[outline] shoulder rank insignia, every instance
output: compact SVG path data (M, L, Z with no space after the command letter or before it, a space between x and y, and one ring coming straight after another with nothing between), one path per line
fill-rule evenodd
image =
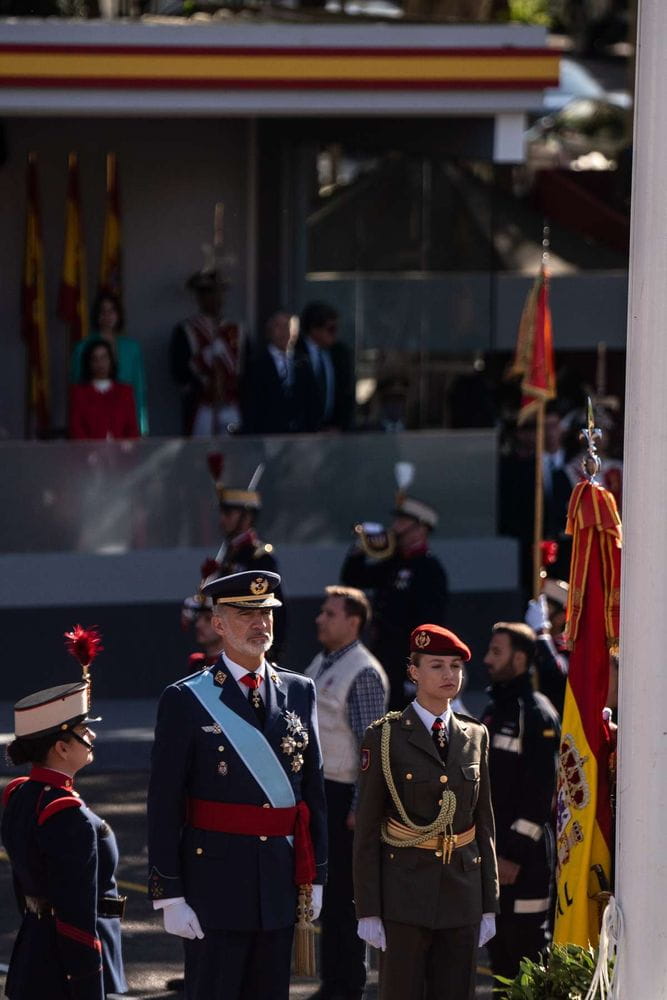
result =
M392 711L387 713L383 716L371 723L371 727L378 727L387 721L391 722L401 718L403 712L399 711Z

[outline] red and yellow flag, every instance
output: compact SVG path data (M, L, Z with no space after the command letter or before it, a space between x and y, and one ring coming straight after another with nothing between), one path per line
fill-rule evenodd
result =
M68 158L68 176L66 202L65 231L64 250L58 306L58 315L69 327L70 347L87 336L88 330L88 318L85 247L84 243L77 153L71 152Z
M29 421L37 435L48 431L50 414L49 357L46 321L44 255L41 228L41 216L38 187L36 154L29 153L26 180L26 216L25 239L21 293L21 333L26 346L27 376L27 393L26 406L29 416Z
M585 947L598 944L602 905L594 896L611 883L611 852L613 832L610 793L609 761L612 748L608 724L602 718L609 687L609 654L618 644L619 625L621 524L614 498L605 488L585 481L576 485L569 503L567 529L573 540L566 632L572 646L562 723L557 806L557 902L554 941L561 944L572 943Z
M520 423L533 416L538 402L556 398L556 383L552 336L552 323L549 302L549 287L546 269L543 264L527 297L520 321L515 358L509 374L513 376L522 376L522 385L523 396L518 418Z
M121 231L120 198L117 157L115 153L108 153L106 163L106 212L100 266L98 292L114 293L122 302L121 245Z

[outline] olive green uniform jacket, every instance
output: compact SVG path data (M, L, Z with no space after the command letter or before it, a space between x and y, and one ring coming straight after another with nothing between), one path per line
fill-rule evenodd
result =
M354 887L357 918L377 916L387 920L433 929L445 929L479 923L483 913L499 912L499 895L488 765L488 732L483 725L463 715L452 715L447 764L442 762L429 732L411 705L401 713L389 713L391 730L390 767L398 795L410 819L421 826L431 823L436 817L444 788L457 795L453 824L454 834L463 833L475 825L477 837L468 845L454 849L450 862L443 863L443 852L414 847L392 847L381 842L380 827L385 816L401 821L386 784L381 762L381 719L366 730L361 752L360 791L354 838Z

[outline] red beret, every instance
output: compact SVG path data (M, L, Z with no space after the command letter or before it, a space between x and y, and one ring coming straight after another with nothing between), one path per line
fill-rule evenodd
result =
M424 653L430 655L443 655L460 657L465 663L471 659L471 652L468 646L453 632L443 627L433 624L419 625L411 634L410 641L410 653Z

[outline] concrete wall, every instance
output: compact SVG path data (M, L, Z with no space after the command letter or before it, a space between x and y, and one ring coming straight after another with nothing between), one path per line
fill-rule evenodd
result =
M0 169L0 215L3 224L0 251L0 435L22 436L24 380L23 349L20 339L19 301L25 210L25 164L28 151L38 153L45 253L49 335L51 344L54 426L64 426L66 397L64 327L55 315L62 257L67 156L71 149L79 152L85 237L87 246L89 295L94 295L100 255L104 215L106 151L115 151L119 158L122 203L125 294L128 333L142 342L147 370L152 434L170 435L179 432L179 399L168 373L168 339L173 325L191 310L190 296L183 290L186 277L203 264L201 245L212 240L214 203L225 203L225 244L232 258L228 314L243 319L247 314L245 279L248 242L247 210L248 190L247 151L248 123L242 120L190 119L75 119L9 118L4 121L7 159Z

